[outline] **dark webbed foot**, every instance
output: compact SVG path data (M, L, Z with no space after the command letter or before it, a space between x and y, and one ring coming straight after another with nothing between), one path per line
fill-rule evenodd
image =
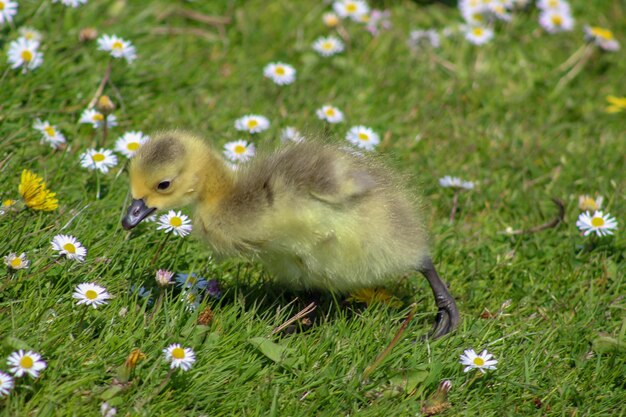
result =
M460 320L460 316L454 299L449 292L446 286L438 275L431 259L427 258L422 265L419 270L427 279L433 292L438 310L434 325L430 333L431 338L436 339L450 332L456 328Z

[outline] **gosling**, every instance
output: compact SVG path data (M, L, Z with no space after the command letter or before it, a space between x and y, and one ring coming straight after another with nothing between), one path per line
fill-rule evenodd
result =
M124 229L130 230L155 211L191 205L193 209L193 228L218 256L238 256L259 260L278 282L291 289L312 291L319 290L341 293L388 284L411 269L420 271L430 284L438 310L431 337L438 338L452 331L459 323L459 313L453 298L437 273L429 254L428 239L421 205L402 185L403 181L373 158L339 146L313 141L286 144L272 153L258 156L234 170L228 166L219 153L201 139L181 131L171 131L158 134L140 148L130 163L130 186L133 200L122 222Z

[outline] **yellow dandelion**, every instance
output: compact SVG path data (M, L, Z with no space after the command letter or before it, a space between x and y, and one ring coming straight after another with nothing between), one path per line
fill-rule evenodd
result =
M395 308L401 307L403 304L401 300L390 294L386 289L380 288L378 289L368 288L353 291L347 301L351 302L364 303L368 305L379 303L385 304Z
M48 190L45 183L41 177L29 170L25 170L22 172L20 184L18 190L24 201L26 206L34 210L51 211L58 208L58 201L55 197L56 194Z
M604 110L608 113L616 113L626 111L626 97L607 96L606 99L609 104Z

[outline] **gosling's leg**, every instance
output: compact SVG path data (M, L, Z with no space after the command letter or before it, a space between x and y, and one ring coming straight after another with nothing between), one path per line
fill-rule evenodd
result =
M460 320L460 316L454 299L449 292L446 286L437 273L431 259L427 257L419 269L419 270L427 279L431 287L438 309L438 311L434 325L430 335L434 340L450 332L456 328Z

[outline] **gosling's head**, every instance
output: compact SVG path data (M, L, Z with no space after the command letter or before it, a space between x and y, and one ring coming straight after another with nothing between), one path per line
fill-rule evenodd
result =
M129 170L131 191L133 200L121 225L128 230L133 228L156 210L174 208L184 206L194 202L202 185L202 176L199 171L209 169L210 162L206 160L210 152L207 146L202 140L187 133L173 131L158 134L141 147L131 161Z

